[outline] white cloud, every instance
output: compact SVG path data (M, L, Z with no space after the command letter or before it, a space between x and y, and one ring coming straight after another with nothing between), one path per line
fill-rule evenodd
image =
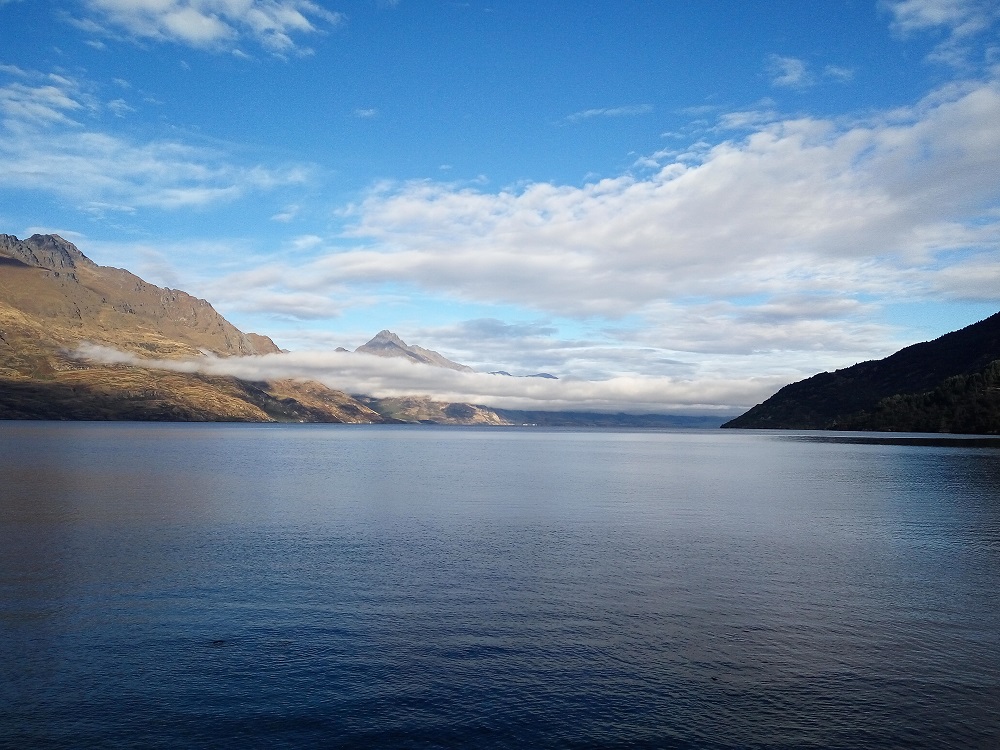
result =
M995 253L977 255L941 270L933 280L934 288L942 297L966 301L995 303L998 295L997 289L1000 284L1000 257Z
M824 67L823 73L825 77L838 81L845 82L852 80L854 77L854 70L846 67L834 65L831 64Z
M76 354L81 358L104 363L126 364L183 372L198 372L214 375L228 375L251 380L290 378L312 379L344 392L386 397L421 395L443 401L473 403L512 409L623 411L634 413L706 413L735 414L767 398L783 381L779 378L688 379L623 376L600 381L530 378L512 378L481 373L457 372L394 359L344 352L307 352L224 358L209 356L185 360L160 360L139 358L134 355L95 345L82 345Z
M271 216L271 220L284 223L292 221L300 213L300 207L294 204L290 204L277 213Z
M722 114L718 119L716 127L720 130L736 130L759 129L780 119L779 113L772 109L756 110L738 111Z
M118 117L125 117L127 114L135 112L135 109L129 105L124 99L119 98L108 102L106 106Z
M768 58L768 68L771 75L771 81L773 85L786 88L801 89L811 86L815 81L814 77L809 73L806 63L798 58L782 56L774 54Z
M288 318L301 321L334 319L342 315L345 305L334 300L333 295L309 292L284 291L257 291L247 294L238 289L228 292L209 287L211 296L215 304L228 310L246 313L264 313L275 318Z
M618 330L578 345L523 336L531 355L475 337L479 361L595 376L615 371L615 359L652 377L692 364L700 373L728 377L747 369L769 374L848 365L905 344L891 327L871 324L879 315L873 299L905 302L1000 298L992 272L1000 238L1000 86L994 81L948 85L912 106L853 123L806 118L765 121L744 137L676 155L647 177L625 175L577 187L542 182L490 192L465 185L428 181L382 184L344 212L345 234L311 249L312 259L294 264L267 264L219 279L218 290L239 289L242 301L260 310L285 298L284 313L310 319L368 303L381 292L425 294L479 304L509 304L593 326L603 320ZM959 251L979 249L976 264Z
M322 237L310 234L308 235L301 235L291 239L288 244L296 252L311 250L322 245L324 241Z
M378 112L377 109L372 108L362 109L360 108L353 111L354 116L360 119L371 119L377 116Z
M136 142L91 128L89 115L103 108L80 82L58 75L16 71L17 76L30 82L16 80L0 88L0 157L4 166L0 173L0 187L51 192L76 202L81 209L99 213L130 211L143 207L170 209L203 206L219 202L230 201L252 192L305 182L308 173L299 166L280 169L233 164L220 150L186 144L176 140ZM102 105L119 117L132 109L119 98Z
M616 107L614 108L598 108L585 110L570 114L563 119L563 123L577 123L586 120L596 118L615 118L636 116L653 112L652 106L648 104L641 105Z
M625 314L666 295L769 292L786 286L825 287L824 276L857 283L858 292L884 290L901 268L942 249L995 239L996 223L978 220L984 206L995 205L1000 188L993 177L1000 169L1000 87L991 83L942 90L912 109L895 112L892 118L841 127L829 121L806 119L773 122L744 139L715 145L695 164L673 162L643 181L625 175L579 188L542 183L491 194L429 181L380 186L354 208L351 234L371 245L332 255L308 270L314 283L300 276L294 283L322 285L328 281L408 281L427 288L458 291L464 297L526 304L564 314Z
M79 26L95 31L114 29L136 39L167 41L204 49L221 49L232 46L243 40L250 40L275 53L301 50L293 37L319 32L325 26L335 25L343 20L342 15L328 10L311 0L81 0L86 16L78 21Z
M958 35L964 36L978 32L989 26L990 3L976 0L901 0L887 4L893 16L893 26L898 31L906 33L940 27L946 27Z
M1000 7L992 0L897 0L886 4L893 17L892 25L894 30L905 36L928 31L943 31L947 37L935 47L929 59L960 67L968 64L975 48L976 37L989 36L983 33L993 28L1000 16Z
M80 110L84 106L74 94L71 86L61 85L65 81L56 81L34 86L18 82L10 83L0 89L0 111L7 127L18 127L25 124L50 124L55 123L68 124L73 122L68 113Z

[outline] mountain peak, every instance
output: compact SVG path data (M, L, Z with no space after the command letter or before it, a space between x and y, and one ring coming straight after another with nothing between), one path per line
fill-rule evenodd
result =
M96 267L94 263L71 243L57 235L48 235L36 234L24 240L20 240L15 235L0 235L0 253L19 260L27 265L57 271L73 271L80 265Z
M97 265L61 236L36 234L22 241L13 235L0 234L0 258L7 259L0 280L0 310L12 308L43 325L48 335L112 346L135 353L169 356L191 355L203 350L224 356L272 353L280 350L268 337L242 332L222 317L209 303L177 290L165 289L146 282L125 270Z
M405 349L406 346L405 342L394 333L388 330L384 329L374 336L365 346L378 345L395 345Z
M383 330L365 344L359 347L354 351L377 356L406 358L414 362L457 371L474 372L472 368L453 361L434 351L417 346L408 345L394 333L388 330Z

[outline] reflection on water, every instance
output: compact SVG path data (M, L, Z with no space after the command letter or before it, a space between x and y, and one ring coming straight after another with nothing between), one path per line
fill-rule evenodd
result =
M0 423L0 715L0 746L374 746L941 747L1000 746L1000 449L980 441L927 442L926 437L719 432L578 432L551 430L293 426Z
M872 445L925 446L960 448L970 448L975 447L996 449L1000 447L1000 437L972 435L931 434L915 433L874 433L818 431L814 432L798 432L773 434L772 438L808 442ZM744 431L760 434L768 434L762 431Z

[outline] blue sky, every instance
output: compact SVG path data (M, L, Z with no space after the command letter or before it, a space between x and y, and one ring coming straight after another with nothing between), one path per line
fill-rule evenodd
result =
M260 0L0 0L0 27L10 42L0 54L0 232L19 235L57 231L101 264L125 267L152 282L204 296L241 329L267 333L301 359L280 366L353 391L413 392L524 407L740 412L791 380L877 357L980 319L1000 309L1000 48L997 5L987 0L504 3ZM426 374L347 370L335 347L355 348L383 328L480 369L556 373L562 382L511 381L498 396L495 377L443 384Z

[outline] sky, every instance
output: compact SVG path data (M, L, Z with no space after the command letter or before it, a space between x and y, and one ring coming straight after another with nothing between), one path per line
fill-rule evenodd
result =
M978 321L1000 310L1000 6L992 0L721 0L709 3L628 0L567 3L391 0L0 0L0 201L0 233L58 233L100 264L127 268L148 281L206 298L239 329L267 334L292 354L247 362L194 363L184 366L246 374L314 377L344 390L382 395L411 393L511 407L738 414L794 380L876 358ZM559 381L434 372L342 356L384 329L483 372L554 373Z

